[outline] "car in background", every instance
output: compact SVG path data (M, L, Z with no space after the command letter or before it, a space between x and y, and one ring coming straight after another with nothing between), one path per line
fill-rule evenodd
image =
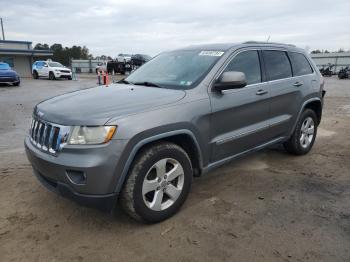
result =
M132 55L131 60L131 64L134 66L138 67L142 65L152 59L152 57L148 55L142 54L134 54L136 55Z
M20 84L20 78L16 71L12 70L8 63L0 62L0 83L2 83L11 84L15 86L19 86Z
M59 79L60 78L64 78L70 80L72 80L72 73L70 69L64 66L58 62L48 60L46 61L37 61L33 64L32 69L32 74L34 79L38 79L40 77L47 77L51 80Z
M128 54L121 54L123 53L119 54L118 55L115 60L117 60L119 62L126 62L124 63L130 62L132 55Z

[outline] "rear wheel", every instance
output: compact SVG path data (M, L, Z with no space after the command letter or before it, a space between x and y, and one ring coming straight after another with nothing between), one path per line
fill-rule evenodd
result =
M49 79L51 80L55 80L56 79L54 73L53 72L49 72Z
M34 79L38 79L39 77L37 71L33 71L33 77Z
M285 149L290 153L297 155L303 155L308 153L311 149L314 143L316 137L317 131L318 120L316 115L314 111L310 109L305 109L300 117L293 133L290 139L286 142L284 144Z
M190 190L193 174L191 162L186 152L180 147L171 143L158 143L141 151L136 158L130 170L128 179L122 191L120 201L125 211L135 219L153 223L164 220L175 214L185 201Z

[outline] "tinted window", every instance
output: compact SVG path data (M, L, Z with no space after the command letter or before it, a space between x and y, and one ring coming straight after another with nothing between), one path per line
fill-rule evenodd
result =
M296 76L304 75L313 73L313 71L308 61L304 55L299 53L291 52L289 55L291 60L293 71L293 75Z
M261 82L261 73L258 52L256 51L247 51L237 54L224 70L226 71L237 71L245 73L247 82L247 84L252 84Z
M274 80L292 77L292 72L289 60L285 52L279 51L263 51L264 59L268 75L270 80Z

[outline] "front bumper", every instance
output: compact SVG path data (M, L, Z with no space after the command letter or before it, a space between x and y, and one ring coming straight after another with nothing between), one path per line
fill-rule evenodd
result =
M55 70L54 74L56 78L70 78L72 77L72 73L70 72L71 73L57 72Z
M67 146L62 149L56 157L41 151L31 143L29 136L25 137L25 147L27 156L33 168L35 175L44 186L50 190L63 196L74 200L81 204L96 207L105 210L111 210L116 202L117 194L115 190L121 174L116 171L118 163L125 144L124 140L112 140L108 143L103 145L87 146ZM78 183L69 176L73 172L78 172L84 175L85 179L82 183Z
M17 77L0 77L0 83L13 84L20 82L20 79Z
M105 211L112 211L116 203L117 198L117 194L113 193L104 195L95 195L81 194L75 191L68 185L64 183L54 180L48 178L43 175L33 167L33 172L42 185L46 187L47 189L64 197L72 200L82 205L99 209Z

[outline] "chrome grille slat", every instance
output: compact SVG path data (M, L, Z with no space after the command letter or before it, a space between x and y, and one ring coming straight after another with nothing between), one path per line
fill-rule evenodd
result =
M51 154L56 155L59 150L67 143L66 139L62 139L68 137L70 129L71 128L67 126L63 126L55 124L48 123L48 122L36 119L32 119L31 128L29 131L30 139L33 145L42 150Z

